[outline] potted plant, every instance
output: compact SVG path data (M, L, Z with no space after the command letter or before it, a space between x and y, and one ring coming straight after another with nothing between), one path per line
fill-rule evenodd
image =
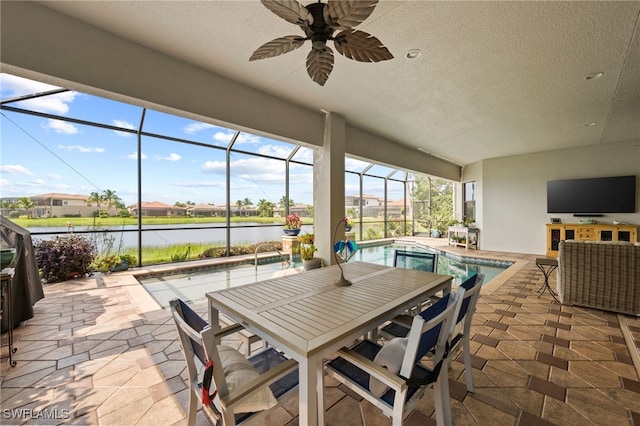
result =
M123 254L119 256L120 263L119 261L119 264L121 269L118 270L126 270L137 263L137 259L135 256L128 254Z
M300 217L297 214L293 213L285 216L285 226L284 231L286 235L295 236L299 234L302 224Z
M351 231L353 224L351 220L348 216L345 216L344 220L345 222L345 231L347 232Z
M303 261L304 270L308 270L317 268L321 266L321 259L317 258L314 258L314 254L317 250L314 244L314 234L305 233L304 235L298 237L300 255Z

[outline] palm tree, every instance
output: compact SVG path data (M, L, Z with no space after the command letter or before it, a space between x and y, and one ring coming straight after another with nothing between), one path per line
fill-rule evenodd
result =
M10 201L6 200L0 202L0 209L2 210L2 214L4 215L8 215L8 214L13 206L13 205ZM7 212L4 211L7 210Z
M102 196L99 192L95 191L93 192L91 192L87 200L90 204L96 203L97 207L99 208L102 201Z
M103 200L102 196L99 192L93 191L89 196L87 200L90 204L96 203L97 209L98 207L97 216L101 215L100 214L100 204Z
M17 200L16 204L18 208L24 208L26 212L27 216L29 216L29 209L31 209L36 206L34 205L36 204L32 201L31 201L29 197L22 197Z
M289 200L287 204L287 198L286 196L282 196L278 203L278 206L282 208L284 208L288 205L290 207L294 205L294 201L293 200Z
M265 199L261 199L258 204L258 208L257 208L259 216L264 217L272 217L273 215L273 209L275 205L271 202Z
M116 191L107 189L103 191L101 196L102 200L106 202L108 208L112 206L117 206L120 201L121 203L121 200L119 196L117 196Z

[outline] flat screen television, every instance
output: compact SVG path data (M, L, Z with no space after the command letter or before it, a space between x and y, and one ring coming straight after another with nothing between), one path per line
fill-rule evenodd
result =
M627 176L581 179L547 181L547 213L553 213L595 214L606 213L634 213L636 209L636 175Z

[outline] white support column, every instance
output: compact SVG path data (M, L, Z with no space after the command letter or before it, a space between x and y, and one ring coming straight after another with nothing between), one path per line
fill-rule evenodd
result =
M314 224L315 244L318 248L318 256L325 260L328 264L334 264L333 239L335 228L344 217L345 207L345 171L345 167L346 123L344 117L327 111L325 118L323 146L314 150ZM340 240L344 238L344 226L341 225L336 238Z

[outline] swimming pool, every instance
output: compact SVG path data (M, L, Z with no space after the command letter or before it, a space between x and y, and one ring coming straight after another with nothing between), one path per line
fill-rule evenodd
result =
M204 300L206 292L219 290L271 278L274 273L283 271L288 266L280 262L260 264L257 269L251 264L230 266L226 265L209 267L173 273L150 273L137 277L147 292L163 307L168 307L171 299L178 297L186 301L197 301ZM477 258L457 256L425 246L417 244L386 243L385 245L363 245L350 261L363 261L391 266L393 263L394 249L435 252L439 253L437 273L452 275L454 284L459 284L468 277L478 272L485 274L485 284L509 267L513 262L500 262Z
M507 268L513 264L513 262L507 261L499 261L470 257L466 256L464 257L452 254L426 246L418 244L393 243L384 245L364 246L355 254L351 261L356 260L391 266L393 265L394 253L396 249L411 251L437 253L438 257L437 273L454 276L453 283L457 285L463 282L467 278L476 273L481 273L485 275L484 284L489 282Z

